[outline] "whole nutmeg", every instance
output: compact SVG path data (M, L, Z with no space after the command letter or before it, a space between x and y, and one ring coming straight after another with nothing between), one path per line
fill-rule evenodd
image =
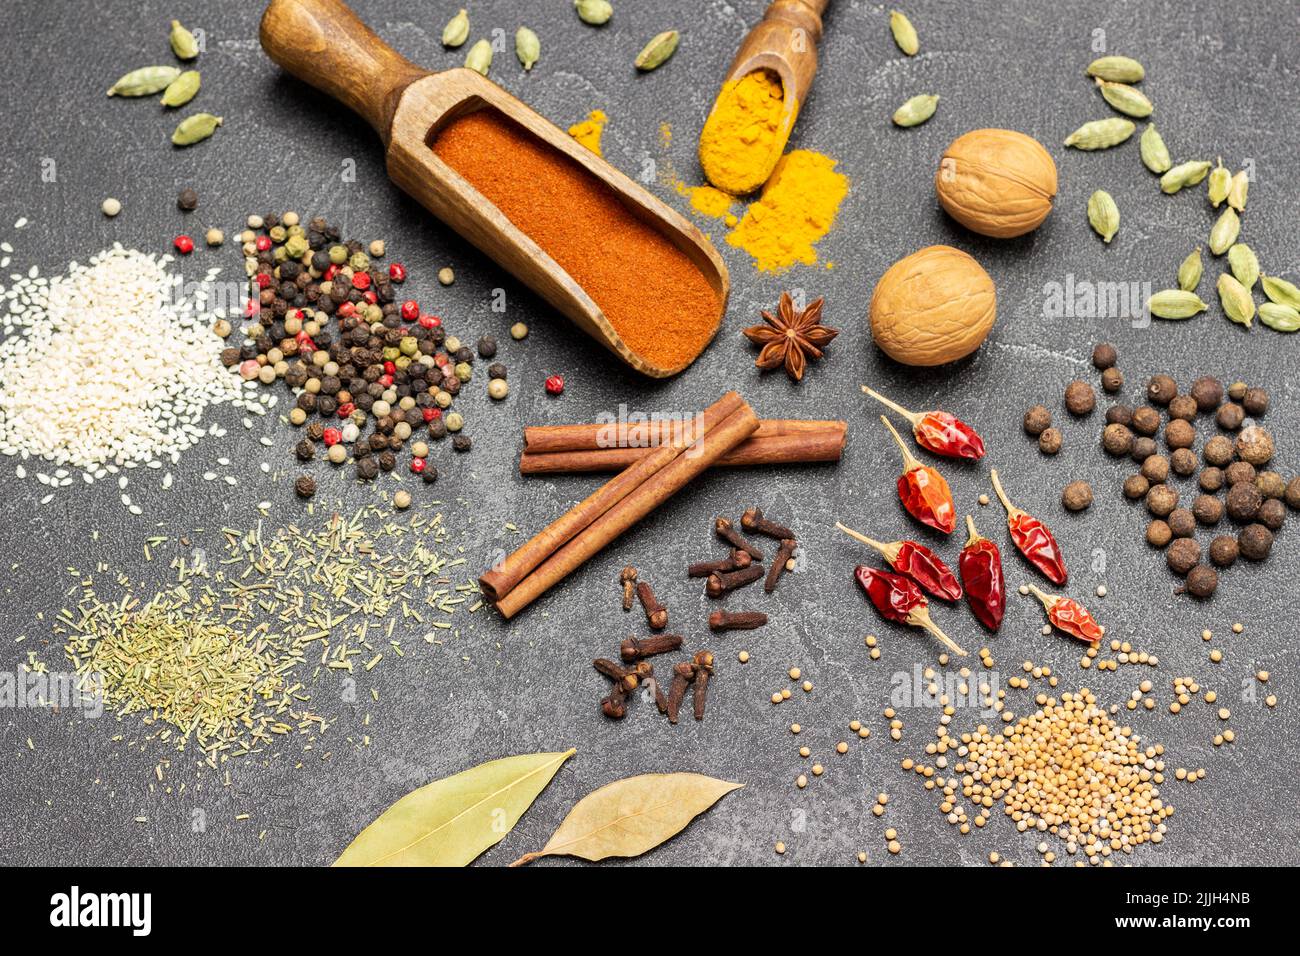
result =
M1256 477L1256 469L1250 463L1242 461L1234 461L1225 468L1225 477L1228 485L1233 486L1242 482L1253 483Z
M1108 424L1118 424L1128 427L1132 421L1133 411L1129 406L1121 404L1115 404L1107 408L1105 415L1106 420Z
M1242 529L1238 537L1238 545L1241 556L1253 561L1262 561L1269 556L1274 539L1273 533L1263 525L1258 523L1253 523Z
M1221 535L1214 538L1209 547L1209 558L1217 566L1223 568L1231 566L1236 560L1239 554L1239 549L1237 539L1228 535Z
M1256 520L1272 531L1278 531L1285 522L1286 512L1286 505L1279 498L1269 498L1262 502L1256 514Z
M1113 394L1118 392L1122 389L1124 381L1123 373L1117 368L1112 367L1104 370L1101 376L1101 380L1103 388L1107 393Z
M1194 444L1196 436L1195 428L1187 421L1180 419L1171 419L1166 426L1164 436L1166 444L1170 449L1189 448Z
M1136 500L1145 496L1150 487L1150 482L1146 477L1140 474L1134 474L1125 479L1123 486L1123 492L1126 497L1131 500Z
M1175 538L1186 538L1194 535L1196 526L1196 519L1190 510L1185 508L1177 508L1169 514L1165 520Z
M1133 411L1131 427L1140 434L1150 436L1155 434L1159 429L1161 421L1160 413L1150 406L1141 406Z
M1160 519L1154 519L1148 525L1146 531L1146 539L1148 543L1157 548L1162 548L1169 544L1172 539L1172 533L1167 523Z
M1185 537L1177 539L1171 543L1166 553L1167 563L1171 571L1179 575L1185 575L1200 562L1201 548L1194 538Z
M1197 599L1206 599L1212 596L1217 589L1218 577L1216 570L1204 564L1198 564L1189 571L1186 577L1185 591Z
M1216 413L1216 423L1225 430L1234 431L1241 426L1245 416L1243 408L1236 403L1230 402L1219 407Z
M1226 509L1229 517L1238 522L1247 522L1253 520L1263 500L1259 492L1252 482L1243 481L1232 485L1226 497Z
M1097 370L1104 371L1115 366L1117 359L1117 351L1114 345L1110 343L1099 343L1094 348L1092 355L1092 363Z
M1235 449L1237 456L1242 460L1256 466L1264 465L1272 459L1274 452L1274 442L1272 436L1264 427L1257 425L1251 425L1241 431L1236 440Z
M1198 483L1200 488L1204 491L1209 492L1214 492L1220 490L1225 483L1225 477L1222 468L1211 466L1203 469L1200 474Z
M1074 380L1066 386L1064 398L1066 406L1070 413L1079 416L1090 414L1094 410L1096 403L1096 397L1095 392L1091 385L1081 380Z
M1196 400L1191 395L1177 395L1169 402L1168 413L1171 419L1177 419L1189 422L1193 421L1199 410Z
M1062 445L1062 434L1058 429L1052 428L1046 428L1039 436L1039 447L1042 452L1046 454L1054 455L1059 452Z
M1170 466L1172 471L1179 476L1186 477L1191 475L1196 471L1198 464L1197 456L1188 448L1177 448L1170 456Z
M1231 463L1235 455L1233 443L1228 437L1221 435L1215 435L1206 442L1202 450L1202 455L1207 465L1223 467Z
M1154 454L1147 457L1142 464L1141 473L1154 483L1164 482L1168 478L1169 470L1169 460L1163 455Z
M1224 508L1223 504L1217 497L1207 494L1202 494L1196 498L1193 504L1192 512L1197 522L1206 526L1216 525L1222 518Z
M940 203L948 214L972 231L995 238L1009 238L1023 235L1038 227L1052 210L1052 203L1057 191L1057 171L1053 160L1045 148L1034 139L1021 133L1002 129L987 128L974 130L957 138L945 150L935 177L935 187Z
M877 282L869 307L870 330L877 345L894 360L911 366L937 366L962 358L977 350L993 326L996 316L996 291L992 279L972 256L951 247L937 245L924 248L894 263Z
M1052 416L1050 410L1039 404L1030 408L1025 414L1023 421L1024 430L1030 435L1037 437L1052 424Z
M1179 495L1177 490L1165 484L1153 484L1146 496L1146 505L1150 513L1156 517L1167 518L1178 505Z
M1252 416L1261 416L1266 413L1269 402L1269 394L1264 388L1249 388L1243 397L1242 404L1246 413Z
M1062 497L1062 503L1067 510L1076 512L1087 509L1093 502L1093 492L1088 482L1083 480L1076 480L1067 485L1063 490Z
M1131 453L1133 442L1133 436L1130 430L1123 424L1114 423L1106 426L1103 432L1102 443L1106 452L1115 456L1122 456Z
M1257 473L1255 485L1265 499L1278 499L1283 498L1286 492L1286 484L1281 475L1273 471L1266 471Z
M1287 484L1284 496L1284 500L1288 506L1294 509L1300 509L1300 476L1296 476Z
M1175 381L1169 375L1159 374L1154 376L1149 380L1147 390L1148 398L1154 405L1167 406L1177 394L1177 387Z
M1191 389L1191 396L1196 402L1198 409L1203 412L1213 411L1222 401L1224 393L1221 383L1216 379L1210 376L1203 376L1196 379Z
M1151 438L1143 436L1135 439L1133 445L1131 456L1133 460L1139 463L1145 462L1146 459L1157 453L1157 447L1155 441Z

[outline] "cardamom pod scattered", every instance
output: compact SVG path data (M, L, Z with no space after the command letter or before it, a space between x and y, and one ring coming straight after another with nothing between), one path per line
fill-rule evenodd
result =
M596 26L603 25L612 17L613 11L611 3L606 0L574 0L574 5L580 19L587 24Z
M1103 239L1105 243L1109 244L1119 228L1120 222L1120 214L1117 206L1112 196L1104 190L1098 190L1093 193L1088 202L1087 209L1088 219L1092 227Z
M634 63L635 68L644 72L649 72L660 66L673 56L678 46L680 39L680 33L675 30L668 30L660 33L650 40L635 58Z
M179 107L189 102L199 92L201 80L199 71L190 70L181 73L164 91L161 100L162 105L172 108Z
M172 135L171 140L174 145L181 146L193 145L210 137L222 123L222 118L208 113L199 113L189 116L180 122Z
M1236 243L1228 249L1228 262L1232 273L1247 290L1252 290L1260 275L1260 266L1257 256L1249 246L1243 243Z
M1294 332L1300 330L1300 311L1290 306L1272 302L1264 302L1258 308L1258 315L1262 324L1279 332Z
M1096 150L1109 148L1124 142L1134 133L1135 125L1131 120L1115 117L1107 119L1093 121L1086 123L1073 132L1065 141L1064 145L1082 150Z
M1256 312L1255 302L1249 292L1238 280L1228 273L1222 273L1218 279L1217 288L1221 304L1226 315L1232 322L1250 327Z
M917 32L908 17L900 11L892 10L890 16L890 27L893 38L900 51L909 56L915 56L919 51L919 40Z
M516 54L525 71L529 71L538 60L540 56L540 40L534 31L521 25L516 32L515 43Z
M119 78L107 91L108 96L138 97L155 94L163 90L180 75L180 69L173 66L147 66L132 71Z
M464 62L464 66L487 77L493 58L493 51L490 41L481 38L469 49Z
M1153 124L1148 124L1140 139L1140 153L1143 164L1153 173L1162 174L1168 171L1171 167L1171 157L1162 137Z
M1209 200L1214 208L1218 208L1227 198L1231 182L1231 172L1224 167L1220 158L1208 177L1207 190Z
M1200 246L1187 256L1180 265L1177 274L1178 287L1184 291L1195 292L1203 275L1203 264Z
M192 32L184 27L178 20L173 19L170 24L169 43L176 57L184 61L195 59L201 52L196 38Z
M1108 81L1122 83L1134 83L1142 81L1145 75L1144 67L1137 61L1131 58L1123 56L1104 56L1093 61L1087 68L1087 75Z
M1285 280L1273 276L1261 275L1261 287L1266 296L1274 303L1284 305L1300 310L1300 288Z
M1209 306L1193 292L1180 289L1171 289L1153 293L1148 302L1148 308L1152 315L1164 319L1186 319L1206 310Z
M469 38L470 24L467 9L461 8L456 15L449 20L442 31L441 42L444 47L451 48L458 48Z
M1240 231L1240 220L1236 211L1230 207L1225 209L1212 228L1209 237L1208 246L1212 254L1216 256L1222 255L1235 243Z
M908 100L893 113L892 120L895 124L901 127L912 127L922 124L932 117L936 110L939 99L938 95L921 94L913 97Z
M1243 212L1246 206L1249 186L1249 174L1243 170L1235 174L1232 178L1227 198L1228 205L1239 212Z
M1150 116L1154 108L1152 103L1141 91L1130 85L1108 81L1098 78L1095 82L1106 102L1119 112L1132 117L1143 118Z
M1160 183L1162 192L1172 195L1189 186L1198 184L1209 174L1210 166L1209 161L1188 161L1180 164L1167 171L1161 178Z

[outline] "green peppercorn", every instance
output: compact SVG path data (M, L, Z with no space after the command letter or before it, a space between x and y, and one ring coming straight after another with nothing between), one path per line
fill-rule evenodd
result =
M501 400L507 397L509 390L508 382L503 378L493 378L489 380L488 389L488 393L491 398L495 400Z
M329 248L328 253L329 261L335 265L341 265L347 261L348 255L348 251L346 247L342 245L334 245Z
M452 412L444 417L445 426L448 431L454 433L460 431L464 424L463 417L457 412Z

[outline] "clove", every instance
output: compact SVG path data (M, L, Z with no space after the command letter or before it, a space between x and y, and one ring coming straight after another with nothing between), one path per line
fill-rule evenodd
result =
M604 716L617 720L623 719L626 715L626 691L619 686L615 686L601 702L601 710Z
M624 662L632 663L648 657L677 650L683 642L683 638L678 635L663 634L641 639L630 637L623 640L620 647L620 656Z
M706 594L712 598L718 598L730 591L756 581L765 574L762 565L753 564L746 568L732 572L716 572L710 575L706 583Z
M658 602L648 581L641 581L636 584L636 594L645 612L648 624L652 630L662 630L668 624L668 611Z
M682 662L675 665L673 669L673 678L666 704L666 712L671 724L676 724L678 720L679 709L689 686L696 678L696 665L691 662Z
M620 581L623 590L622 605L625 612L631 611L633 602L634 588L638 573L636 568L630 565L623 568L620 574Z
M735 528L731 521L724 517L718 517L715 521L715 531L717 535L737 549L748 553L755 562L763 560L763 554L760 550L745 539Z
M693 702L694 716L695 721L702 721L705 713L705 697L709 680L712 675L714 658L713 653L706 651L700 651L694 657L693 661L696 671L694 686L694 698Z
M768 621L768 614L753 611L737 612L730 612L723 610L711 612L708 619L708 626L712 631L743 630L754 629L765 625Z
M657 678L652 677L645 683L652 691L657 708L661 714L666 714L668 709L667 698L663 691Z
M711 574L719 571L726 572L743 569L749 567L754 559L746 552L738 549L733 549L729 556L724 559L713 561L696 562L688 566L687 572L689 577L694 578L707 577Z
M593 665L598 672L615 682L616 686L627 692L635 690L642 678L649 676L652 672L652 667L648 663L638 662L633 668L625 668L616 662L606 659L594 659Z
M792 538L786 538L781 541L780 546L769 568L764 585L765 593L772 593L775 589L780 578L797 547L797 542Z
M759 508L751 507L742 514L741 525L748 531L763 534L781 540L796 538L794 533L788 528L767 519Z

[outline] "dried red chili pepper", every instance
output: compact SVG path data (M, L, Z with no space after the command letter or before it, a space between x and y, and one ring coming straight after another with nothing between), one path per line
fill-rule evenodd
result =
M1044 523L1011 504L1001 486L996 469L992 469L990 475L995 491L1008 513L1008 526L1013 542L1024 557L1057 586L1066 582L1068 574L1063 555L1053 535Z
M967 599L972 611L982 624L994 632L998 631L1004 616L1006 605L1004 576L999 549L993 541L978 534L971 516L967 515L966 519L969 535L959 559L959 568Z
M867 386L861 386L863 391L907 419L911 425L917 442L923 447L938 455L976 460L982 458L986 454L983 440L973 428L949 413L936 409L921 413L912 412L895 403Z
M898 494L906 510L919 521L946 533L951 533L956 527L955 507L948 484L938 471L922 464L911 454L894 428L885 417L881 416L882 421L888 429L898 445L903 457L904 469L897 482Z
M907 540L885 543L876 541L837 522L836 527L855 539L879 552L894 570L908 576L919 585L921 589L942 600L957 601L962 597L962 587L953 571L929 548L915 541Z
M1104 634L1104 627L1100 626L1084 607L1072 599L1047 594L1030 584L1029 589L1043 604L1050 622L1057 629L1071 636L1094 645L1100 642Z
M923 628L940 640L947 647L958 656L966 656L966 652L942 632L929 616L927 600L916 584L903 575L883 571L865 566L858 566L855 570L855 578L881 615L887 619Z

